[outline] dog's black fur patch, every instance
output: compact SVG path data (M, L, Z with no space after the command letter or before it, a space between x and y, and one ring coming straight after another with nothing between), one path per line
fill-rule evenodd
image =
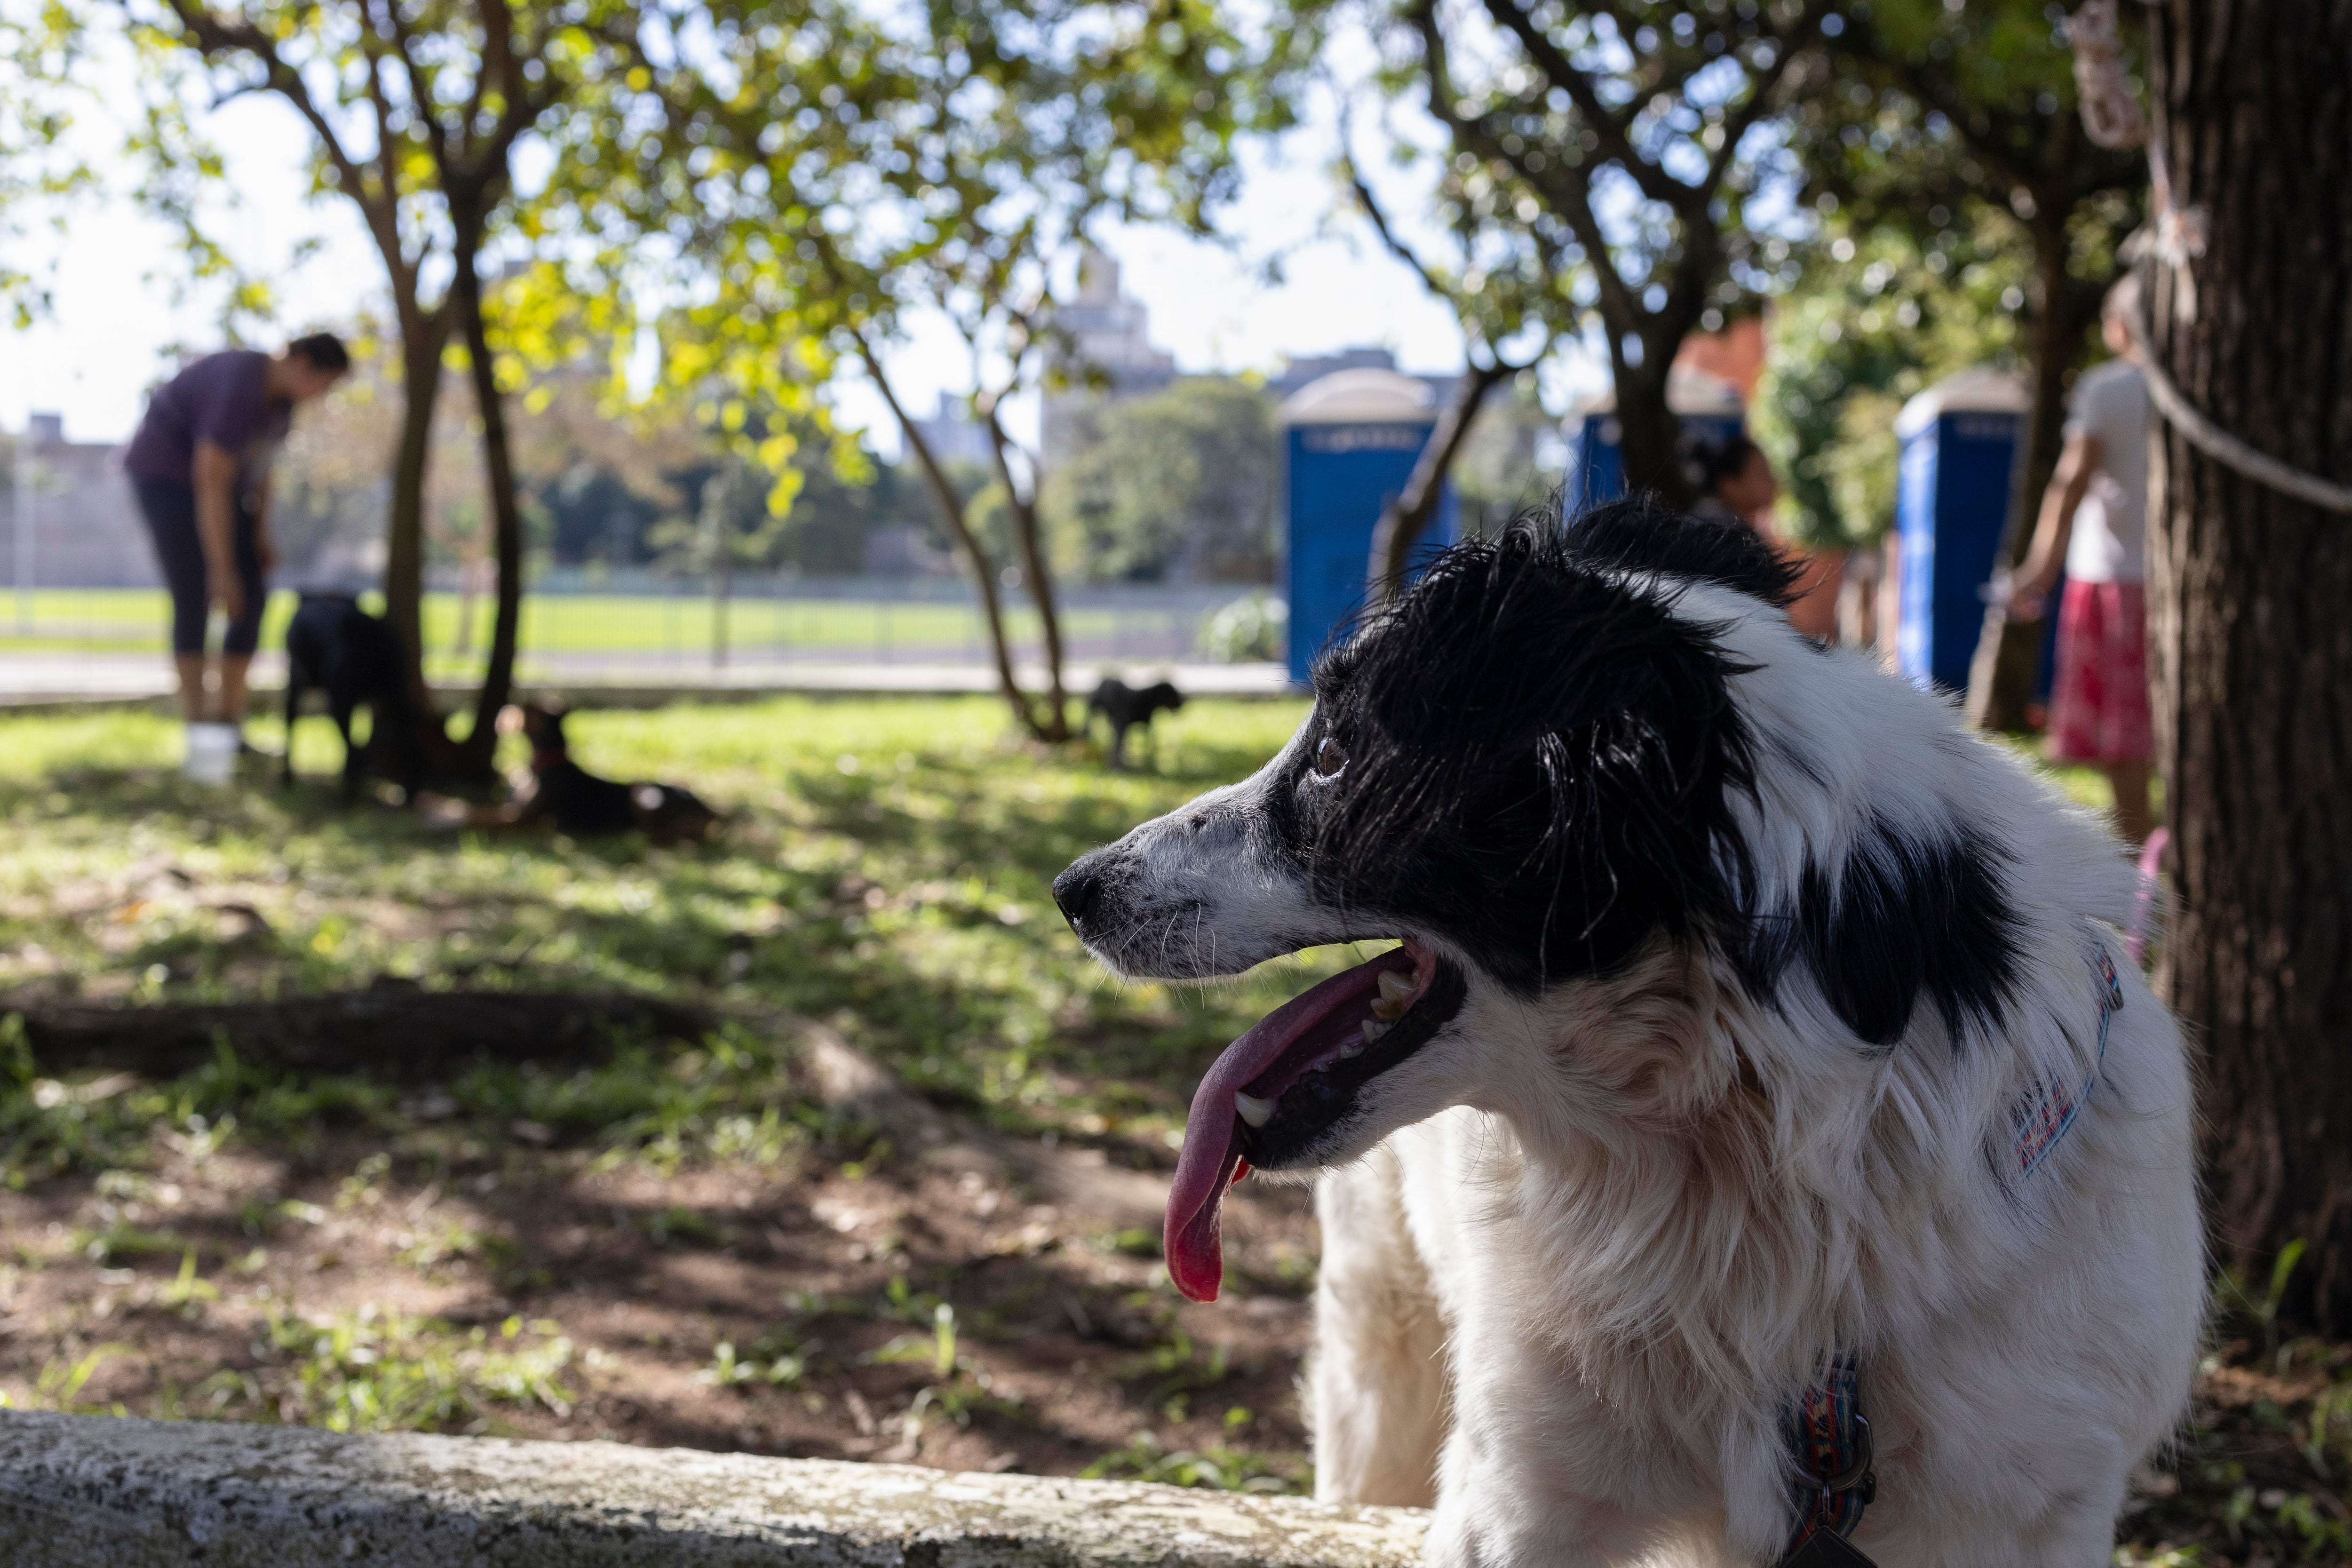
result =
M1781 606L1790 601L1801 570L1778 553L1755 530L1733 519L1701 517L1677 512L1645 494L1589 510L1569 520L1559 532L1564 550L1594 566L1640 573L1656 573L1718 585ZM1556 526L1556 512L1536 511L1521 521L1539 530Z
M1524 517L1497 540L1460 544L1438 556L1410 591L1323 658L1317 668L1318 729L1297 752L1294 773L1266 804L1318 897L1348 910L1426 921L1442 911L1451 935L1502 983L1526 992L1622 964L1654 936L1741 931L1754 883L1752 862L1728 811L1732 792L1753 790L1753 741L1727 690L1738 667L1707 629L1675 616L1658 589L1624 584L1622 574L1675 573L1777 599L1788 589L1788 570L1750 531L1682 516L1637 498L1559 523ZM1348 757L1338 778L1317 777L1313 762L1326 736Z
M1835 879L1819 864L1808 864L1797 897L1795 927L1801 948L1832 1007L1863 1041L1889 1047L1903 1036L1922 994L1936 1005L1955 1039L1968 1022L1999 1024L2004 1016L2017 961L2016 925L2001 868L2008 857L2000 847L1965 829L1925 840L1906 836L1882 816L1851 849Z

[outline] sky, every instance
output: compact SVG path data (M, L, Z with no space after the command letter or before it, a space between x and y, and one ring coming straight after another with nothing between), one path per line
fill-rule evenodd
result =
M1370 344L1392 349L1405 370L1444 374L1462 364L1461 337L1451 314L1352 216L1335 220L1329 167L1337 146L1336 110L1319 91L1298 129L1280 142L1250 148L1239 197L1224 214L1225 246L1141 226L1107 231L1104 247L1122 263L1126 289L1150 309L1151 339L1187 372L1272 370L1284 359ZM216 297L188 287L169 232L137 213L121 187L77 206L63 235L35 233L28 259L55 262L50 318L26 331L0 325L0 428L20 429L29 411L61 413L69 440L119 441L135 427L147 389L182 347L200 351L217 344ZM203 127L225 153L234 205L215 208L214 228L244 263L275 277L288 332L349 321L381 293L381 266L348 202L305 200L308 132L290 109L270 95L251 95L211 112ZM887 360L909 408L927 413L939 393L966 390L970 373L961 347L942 321L920 322ZM898 446L877 395L856 380L844 383L836 406L848 424L874 430L877 449L893 454ZM1034 439L1034 401L1009 410L1015 437ZM1265 278L1263 264L1278 253L1284 265L1279 283ZM315 245L305 259L289 264L304 241Z

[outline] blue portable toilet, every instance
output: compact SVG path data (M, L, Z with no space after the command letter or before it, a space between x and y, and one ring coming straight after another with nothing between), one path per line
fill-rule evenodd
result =
M2021 377L1981 366L1958 374L1919 394L1906 404L1894 425L1899 448L1895 524L1897 539L1897 664L1903 673L1920 686L1963 690L1984 623L1985 599L2012 498L2014 472L2032 396Z
M1570 510L1616 499L1625 492L1620 431L1612 388L1580 403L1564 419L1562 428L1569 448L1565 487ZM1692 366L1671 367L1667 382L1667 405L1685 432L1720 437L1738 433L1743 428L1744 408L1737 387L1719 377Z
M1286 573L1288 610L1288 664L1292 680L1306 683L1313 659L1336 628L1363 602L1372 534L1387 500L1402 491L1437 418L1433 392L1423 381L1388 369L1360 368L1334 372L1307 384L1283 404L1280 416L1286 429ZM1450 483L1442 491L1438 510L1415 552L1419 558L1459 538L1459 509Z

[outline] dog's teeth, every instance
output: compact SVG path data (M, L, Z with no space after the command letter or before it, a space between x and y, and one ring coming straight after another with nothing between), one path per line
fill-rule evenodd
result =
M1360 1034L1362 1041L1366 1046L1375 1042L1387 1033L1391 1026L1388 1023L1367 1019L1360 1025Z
M1336 1059L1340 1060L1352 1059L1361 1055L1366 1048L1366 1042L1360 1040L1350 1040L1339 1048Z
M1275 1109L1275 1101L1252 1096L1237 1090L1234 1098L1236 1114L1252 1128L1263 1128L1270 1120Z
M1412 978L1396 971L1385 971L1377 978L1381 1001L1397 1006L1400 1011L1410 1003L1415 989Z
M1374 1001L1370 1009L1374 1017L1385 1021L1393 1021L1401 1016L1405 1010L1405 1005L1392 1001L1384 996Z

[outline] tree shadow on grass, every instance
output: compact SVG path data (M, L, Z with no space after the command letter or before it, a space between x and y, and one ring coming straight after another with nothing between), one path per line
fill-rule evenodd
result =
M155 1413L214 1367L261 1381L295 1375L256 1314L349 1312L363 1302L438 1315L456 1337L542 1311L629 1370L599 1374L567 1426L544 1408L496 1410L515 1429L872 1458L897 1453L908 1415L920 1416L926 1462L993 1463L1000 1446L1025 1468L1070 1471L1156 1422L1161 1378L1127 1375L1137 1357L1176 1355L1166 1324L1066 1231L1041 1251L954 1217L967 1195L877 1130L819 1107L792 1065L782 1015L829 1018L921 1093L998 1129L1098 1143L1120 1164L1165 1164L1160 1140L1234 1008L1108 989L1051 909L1048 881L1068 859L1258 759L1192 745L1180 775L1091 775L1084 763L934 756L897 777L802 767L781 782L734 774L746 797L722 843L694 849L439 833L404 811L342 805L331 785L205 792L162 770L79 768L0 787L0 810L23 835L19 881L72 897L16 918L0 938L63 953L66 974L22 998L47 1007L0 1044L0 1207L20 1250L19 1312L64 1325L0 1356L0 1375L16 1382L121 1336L149 1369L104 1393ZM889 1301L893 1288L954 1297L979 1361L1030 1393L1027 1405L982 1398L937 1370L898 1342L927 1331ZM718 1345L783 1332L806 1380L713 1391ZM1278 1405L1296 1353L1274 1345L1196 1393ZM135 1016L74 998L61 980L112 977L168 1008ZM905 1217L844 1236L840 1215L877 1202ZM783 1298L813 1289L859 1307L785 1311ZM1265 1443L1296 1448L1295 1422L1266 1416ZM848 1420L854 1392L879 1420Z

